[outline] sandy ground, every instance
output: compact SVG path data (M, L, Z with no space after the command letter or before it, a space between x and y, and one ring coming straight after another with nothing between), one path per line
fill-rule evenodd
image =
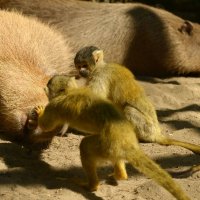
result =
M129 180L118 182L118 186L109 185L106 181L108 174L112 172L112 168L109 164L100 168L98 172L101 179L102 184L99 190L94 193L89 193L72 182L73 179L85 178L81 165L79 154L79 144L83 136L70 133L67 137L55 137L50 147L42 153L42 158L38 159L36 153L30 154L23 148L7 141L0 140L0 200L19 200L23 199L36 200L51 200L49 199L62 200L66 199L73 200L111 200L170 200L174 199L166 190L159 186L152 180L139 173L129 165L127 163L127 169L129 176ZM156 108L163 133L175 138L197 144L200 144L200 78L174 78L165 79L143 78L140 82L144 87L148 96L151 98ZM200 171L190 176L179 177L175 172L186 170L192 165L200 163L200 156L180 147L170 146L166 147L155 144L140 144L147 154L164 168L170 172L174 178L187 192L192 200L200 200Z

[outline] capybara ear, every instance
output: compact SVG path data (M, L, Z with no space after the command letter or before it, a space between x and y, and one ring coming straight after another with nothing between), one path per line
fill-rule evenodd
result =
M182 33L184 33L184 32L188 34L189 35L191 35L193 30L193 25L188 21L184 21L184 22L178 30Z

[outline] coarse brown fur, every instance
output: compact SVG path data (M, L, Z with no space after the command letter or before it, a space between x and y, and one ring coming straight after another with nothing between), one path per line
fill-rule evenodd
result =
M52 24L63 33L63 35L73 43L74 53L84 46L93 45L98 46L105 51L106 60L111 60L124 65L130 69L137 75L165 76L170 75L200 73L200 25L186 21L164 10L137 3L133 4L111 4L64 0L48 0L44 1L38 0L1 0L0 6L1 8L21 10L25 14L35 16L44 22Z
M157 143L163 145L175 145L183 147L188 149L196 153L200 154L200 146L185 142L183 142L173 139L169 138L161 133L161 131L157 117L155 109L148 97L146 95L143 89L135 79L134 75L128 69L123 66L113 63L105 63L103 56L104 56L103 51L93 46L89 46L83 48L77 52L74 60L76 68L79 70L79 73L87 78L87 86L95 93L105 98L108 98L120 108L124 113L127 118L136 128L136 133L139 141L146 142L152 142Z
M72 54L66 42L61 34L38 21L34 19L30 19L17 13L4 11L0 11L0 136L10 140L17 139L21 139L26 121L27 115L31 108L38 104L42 104L45 105L48 101L43 88L45 87L49 77L56 73L68 72L72 70L70 67Z
M97 191L99 184L96 168L102 163L102 160L108 160L112 162L115 167L114 172L114 179L126 179L128 178L123 160L128 160L132 165L134 167L147 176L152 178L166 189L179 200L189 200L189 198L177 184L173 180L168 173L162 169L153 161L144 154L138 143L134 128L129 122L120 110L109 101L94 94L87 88L76 88L75 79L64 76L57 75L50 79L47 86L48 88L47 93L50 101L45 108L38 106L34 109L39 119L35 122L39 123L35 133L29 136L35 138L49 138L48 132L54 130L57 126L65 124L66 122L77 129L93 135L84 138L80 145L80 152L82 164L88 178L88 183L83 184L91 191Z

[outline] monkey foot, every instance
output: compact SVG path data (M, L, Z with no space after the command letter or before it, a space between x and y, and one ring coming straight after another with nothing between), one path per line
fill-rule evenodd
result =
M127 180L128 178L127 174L119 173L112 173L107 176L110 178L112 178L116 180Z
M106 183L113 186L117 186L118 184L117 180L114 175L114 173L108 175L108 180L107 178Z
M74 183L87 190L91 192L97 191L98 187L99 187L99 183L89 184L88 182L77 179L73 180Z
M106 182L111 185L115 186L119 185L118 184L117 180L127 180L128 178L126 174L120 174L112 173L108 175L108 180Z

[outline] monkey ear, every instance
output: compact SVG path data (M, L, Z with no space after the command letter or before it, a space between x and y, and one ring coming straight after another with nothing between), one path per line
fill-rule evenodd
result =
M71 88L78 88L75 78L76 77L70 77L68 84L68 87Z
M95 63L95 64L103 61L104 57L103 59L103 50L96 50L92 53Z

